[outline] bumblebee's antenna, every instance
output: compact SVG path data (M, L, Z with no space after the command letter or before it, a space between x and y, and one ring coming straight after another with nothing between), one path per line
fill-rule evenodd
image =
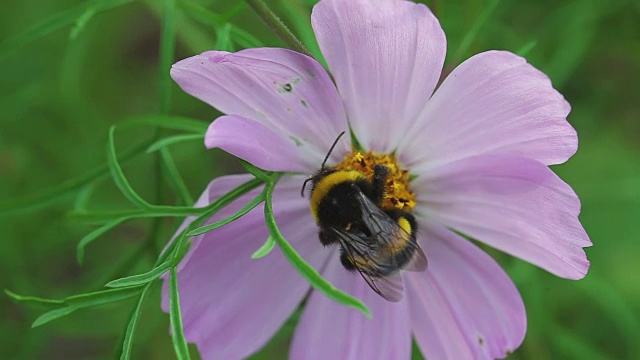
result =
M325 169L325 165L332 152L340 139L345 133L345 131L344 131L339 134L334 142L330 148L327 154L322 163L321 168L323 170ZM304 192L306 185L309 181L313 180L313 176L308 178L304 181L301 191L301 197L304 197Z
M334 149L340 139L345 133L345 131L344 131L340 133L330 148L322 164L321 169L324 169L325 167L326 162L330 156L330 155Z

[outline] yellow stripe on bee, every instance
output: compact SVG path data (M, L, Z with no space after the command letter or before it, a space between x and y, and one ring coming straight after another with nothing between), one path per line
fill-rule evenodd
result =
M357 171L336 171L322 178L314 187L311 198L310 205L312 214L318 223L318 208L320 203L336 185L347 182L354 182L360 180L366 180L366 177L361 173Z
M411 233L412 229L411 225L407 219L402 217L397 220L398 225L403 230L399 230L394 239L389 239L389 246L383 249L382 256L386 259L392 257L405 250L409 244L411 237ZM358 268L366 270L376 270L377 263L364 260L361 256L356 256L353 260Z
M400 227L408 233L406 234L411 234L412 230L411 226L408 220L404 217L400 217L397 222Z
M404 250L408 244L411 238L412 227L408 220L404 217L400 217L397 221L400 228L404 230L400 232L395 240L388 249L391 254L396 254Z

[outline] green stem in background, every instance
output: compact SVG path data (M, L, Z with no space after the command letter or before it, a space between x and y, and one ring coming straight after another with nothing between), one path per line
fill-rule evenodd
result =
M109 161L77 177L72 178L59 185L35 192L23 197L0 201L0 217L8 215L38 210L77 192L79 188L86 186L102 179L107 179L110 169ZM154 126L159 128L204 134L207 128L207 123L185 117L154 114L150 115L136 116L125 119L118 124L119 129L133 128L145 125ZM155 137L124 151L118 158L119 165L122 166L144 154L146 149L160 141Z
M180 174L174 161L172 156L167 148L162 148L160 152L163 161L164 169L171 186L173 187L180 200L181 203L186 206L191 206L194 202L193 197L192 197L184 180Z
M289 29L271 9L261 0L246 0L247 3L268 26L276 35L279 38L289 47L294 50L310 57L314 57L303 44Z
M176 36L175 25L175 0L164 0L162 12L162 30L161 35L159 68L160 74L159 73L160 82L159 86L160 90L160 101L159 112L164 115L168 114L169 110L171 91L171 80L169 72L174 61L175 43Z
M109 165L105 163L81 176L68 180L57 186L54 186L41 191L38 191L23 197L0 202L0 216L9 215L13 215L18 212L25 212L39 209L44 207L71 194L81 187L108 176L109 172ZM143 143L135 146L123 152L119 160L121 164L127 163L144 153L144 149L148 148L153 142L149 141Z
M23 46L41 38L57 30L76 22L88 12L94 14L130 3L134 0L94 0L84 2L77 6L57 13L13 36L5 37L0 46L0 62L15 52Z
M286 17L287 21L298 36L299 39L306 45L317 60L327 68L329 68L321 52L311 25L311 15L312 9L302 0L279 0L278 3L283 12L283 17Z
M462 58L468 50L471 45L475 39L479 31L489 18L501 0L492 0L484 9L473 25L471 29L467 32L455 53L454 54L450 63L454 67L460 63Z
M164 0L162 11L162 28L160 41L159 68L159 87L160 91L159 110L159 114L166 115L169 113L171 93L171 80L169 73L172 64L174 60L175 44L176 37L175 30L175 0ZM154 185L156 202L163 202L164 194L162 175L162 170L165 159L159 154L155 154L153 169L155 181ZM147 239L144 242L147 249L154 253L160 252L156 245L155 240L160 231L161 219L156 217L152 221ZM154 133L154 139L159 139L162 135L161 129L157 129Z

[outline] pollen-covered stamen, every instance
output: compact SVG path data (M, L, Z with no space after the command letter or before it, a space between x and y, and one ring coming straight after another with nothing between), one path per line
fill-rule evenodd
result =
M374 166L378 164L386 166L390 173L387 179L385 190L385 195L382 206L384 208L395 208L407 211L411 210L415 205L415 201L416 195L409 188L409 172L401 168L398 163L396 155L386 154L378 154L374 152L367 152L363 153L355 150L346 156L344 160L333 168L340 170L354 170L360 172L369 178L373 180Z

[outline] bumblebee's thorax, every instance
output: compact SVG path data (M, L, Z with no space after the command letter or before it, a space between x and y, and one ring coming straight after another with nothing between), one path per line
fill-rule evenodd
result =
M409 190L409 173L400 167L395 156L388 154L377 154L373 152L364 153L352 151L343 161L334 167L319 170L314 176L312 181L313 185L311 193L311 210L318 224L322 226L324 222L331 221L334 226L338 222L348 224L350 220L359 216L359 207L351 200L354 195L354 191L360 190L368 197L374 200L381 209L393 209L409 211L415 206L415 194ZM388 175L385 176L382 194L376 198L374 186L374 169L375 165L382 165L388 169Z

